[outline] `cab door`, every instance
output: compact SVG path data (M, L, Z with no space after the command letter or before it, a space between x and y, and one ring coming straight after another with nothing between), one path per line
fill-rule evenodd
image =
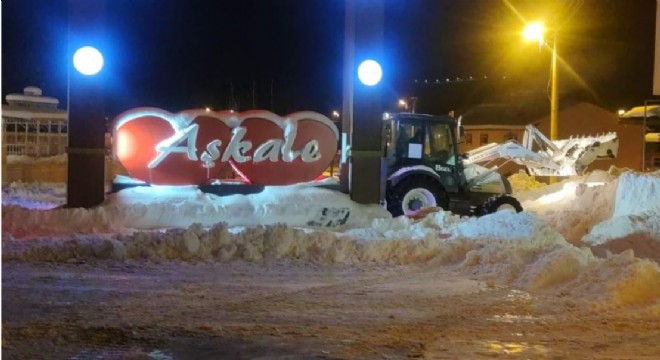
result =
M426 129L423 150L423 159L426 165L432 168L442 180L443 184L448 191L455 191L458 187L458 168L456 164L457 159L455 151L454 136L451 126L445 123L436 123L430 122L426 124Z

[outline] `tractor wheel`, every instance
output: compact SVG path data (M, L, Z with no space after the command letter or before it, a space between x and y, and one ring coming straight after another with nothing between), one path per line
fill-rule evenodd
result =
M448 206L448 199L446 193L441 185L435 180L427 176L419 175L413 175L404 179L395 186L387 189L387 210L395 217L402 215L411 215L424 208L435 207L440 207L446 210Z
M511 196L507 194L493 196L488 199L476 209L475 213L477 216L481 216L489 214L500 211L508 210L511 211L520 212L523 210L518 200Z

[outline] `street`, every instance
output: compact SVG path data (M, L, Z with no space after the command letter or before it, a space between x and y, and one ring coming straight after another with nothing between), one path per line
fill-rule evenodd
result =
M574 299L555 294L534 295L470 278L446 267L432 266L324 266L308 264L214 262L202 263L134 261L56 264L13 262L3 262L3 329L2 356L7 359L388 359L414 358L453 359L508 358L597 359L654 359L660 352L660 320L641 313L618 311L599 312L582 305Z

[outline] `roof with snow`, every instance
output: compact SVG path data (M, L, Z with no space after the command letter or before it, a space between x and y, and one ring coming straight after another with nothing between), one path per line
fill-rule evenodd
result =
M488 103L478 105L467 110L462 116L464 126L468 127L473 126L491 125L500 126L518 126L523 127L529 124L538 124L538 115L528 109L521 107L513 106L503 103Z
M660 105L650 105L648 106L638 106L633 108L622 115L621 114L621 118L633 118L654 117L660 117Z

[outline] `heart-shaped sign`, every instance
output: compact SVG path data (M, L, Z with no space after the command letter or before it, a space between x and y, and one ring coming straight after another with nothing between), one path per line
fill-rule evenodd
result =
M293 113L285 117L281 117L268 111L254 110L238 113L228 111L212 112L201 110L188 110L175 114L157 108L136 108L120 114L115 120L115 150L116 156L132 177L152 184L165 185L179 185L202 184L225 177L230 168L251 183L261 185L284 185L313 180L330 165L337 150L338 130L329 118L317 113L306 111Z

